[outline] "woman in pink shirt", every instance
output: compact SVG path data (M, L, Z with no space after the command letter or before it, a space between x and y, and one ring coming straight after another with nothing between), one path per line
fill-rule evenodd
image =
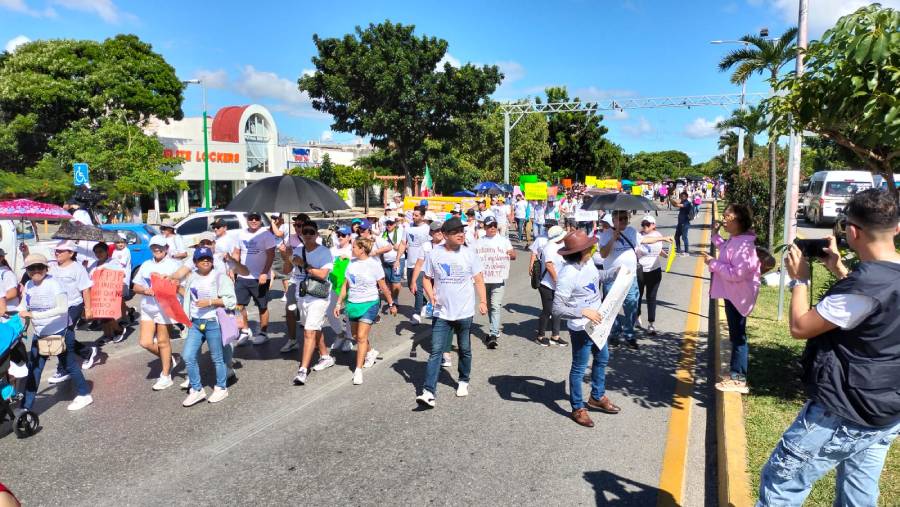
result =
M726 209L723 215L724 222L714 224L713 242L719 251L718 258L714 259L704 252L705 261L712 276L710 298L725 298L725 309L729 330L729 337L732 345L730 365L730 377L722 380L715 385L718 390L748 393L746 379L748 360L748 346L746 332L746 321L754 306L758 295L760 283L760 263L756 253L755 241L756 237L752 230L752 215L749 207L741 204L731 204ZM721 226L729 233L729 240L724 240L718 233Z

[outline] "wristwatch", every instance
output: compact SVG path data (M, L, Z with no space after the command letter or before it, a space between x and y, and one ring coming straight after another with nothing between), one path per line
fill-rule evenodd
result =
M803 285L808 287L810 285L810 281L807 279L794 279L796 280L791 280L788 285L789 290L793 290L796 286L800 285Z

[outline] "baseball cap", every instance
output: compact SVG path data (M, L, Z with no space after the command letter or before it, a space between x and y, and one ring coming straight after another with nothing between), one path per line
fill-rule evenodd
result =
M348 236L352 234L352 231L350 227L346 226L342 226L337 229L337 233L344 236Z
M492 225L497 225L497 220L494 216L490 215L489 215L485 217L483 222L485 227Z
M361 218L354 218L351 220L351 224L359 224L363 222Z
M6 253L4 249L0 248L0 256L6 256Z
M227 225L225 221L221 219L217 219L211 224L210 229L214 229L223 227L227 227Z
M386 207L386 209L390 210L394 210L397 208L397 204L393 202L389 202Z
M440 231L442 230L442 226L444 222L439 221L435 221L430 224L430 232L435 232Z
M260 212L253 211L246 213L246 217L248 220L254 218L261 219L262 216Z
M65 250L73 252L77 251L76 246L74 242L68 240L64 240L59 242L55 248L55 250Z
M214 255L212 250L208 247L199 247L194 250L193 257L193 261L196 262L203 258L208 258L213 259Z
M386 224L391 223L395 223L397 219L396 218L396 217L387 216L383 219Z
M459 218L453 217L442 224L441 230L446 233L454 230L463 228L464 225Z
M422 199L419 204L421 206L428 206L429 204L428 200L426 199Z
M654 216L648 214L644 216L641 220L641 222L646 222L654 224L656 224L656 221Z
M167 228L174 229L175 227L175 222L170 219L166 219L162 221L162 223L158 226L161 228Z
M167 248L168 244L163 236L159 235L155 235L150 239L149 243L149 247L158 246Z
M364 221L360 223L360 229L361 231L365 230L369 230L371 227L371 223L367 221Z
M24 267L27 268L34 265L48 265L48 261L46 257L41 254L35 253L27 256L24 261Z

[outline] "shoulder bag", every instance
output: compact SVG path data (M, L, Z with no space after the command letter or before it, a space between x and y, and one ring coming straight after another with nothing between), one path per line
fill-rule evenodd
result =
M303 281L301 281L298 288L298 292L301 297L307 296L307 295L318 298L329 298L330 286L329 281L312 276L307 269L307 260L304 246L301 251L304 264L303 268L302 268L306 275Z
M40 356L48 357L51 356L58 356L66 352L65 338L61 335L48 335L50 336L38 337L38 351Z
M240 331L237 322L234 310L228 310L223 307L216 307L216 317L219 324L223 346L227 346L237 340ZM219 293L219 280L217 277L216 282L216 291L218 296L221 297Z

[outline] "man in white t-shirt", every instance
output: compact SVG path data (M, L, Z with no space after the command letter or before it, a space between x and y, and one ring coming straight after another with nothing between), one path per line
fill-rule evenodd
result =
M391 290L393 301L397 302L402 282L403 273L405 266L405 255L407 247L407 241L404 227L398 224L396 218L388 216L384 221L384 231L380 234L373 233L375 244L371 255L379 260L384 272L386 282ZM410 264L415 264L415 259L410 258ZM416 285L411 283L411 287ZM389 309L385 308L385 312Z
M485 200L484 198L480 198L476 200L477 208L475 212L475 217L478 222L482 222L488 216L493 214L492 210L487 209Z
M483 274L489 311L488 315L490 328L486 343L487 349L497 349L501 325L500 319L505 288L505 282L509 275L510 261L517 257L508 238L498 234L497 220L493 217L488 217L484 223L486 235L477 241L475 248L483 269Z
M614 226L600 235L598 243L600 255L604 258L604 269L609 270L619 267L624 267L632 272L636 272L637 266L637 258L636 249L640 247L637 230L629 225L630 211L618 210L612 212ZM629 289L622 307L624 315L617 315L609 337L609 343L614 346L618 344L619 336L623 336L631 348L638 348L637 340L635 336L634 327L639 299L639 289L636 276ZM605 295L610 292L614 279L603 283Z
M260 320L259 331L252 339L253 345L259 345L268 341L267 330L269 321L268 302L268 291L271 283L269 276L273 264L277 240L270 230L262 227L261 214L257 212L249 212L247 216L248 227L238 234L235 247L232 253L232 257L240 259L240 263L247 267L250 272L246 275L240 275L236 277L235 290L238 307L241 311L243 322L246 327L242 330L237 345L244 345L251 336L246 308L252 299L259 310Z
M523 194L517 194L514 206L514 216L517 227L517 236L519 241L525 241L525 228L529 212L529 203L524 198Z
M443 353L453 334L456 334L460 357L459 364L459 381L456 395L460 397L467 396L472 357L470 335L470 329L473 321L476 295L479 301L479 312L484 316L488 311L481 262L473 249L465 246L465 226L458 218L450 218L442 226L446 244L434 247L426 259L424 288L433 304L432 344L422 394L416 398L418 404L427 408L434 408L438 376L440 372Z
M290 239L291 231L291 226L285 222L283 215L278 213L270 216L271 224L271 233L275 236L278 246L288 243ZM272 275L274 279L281 280L283 295L281 299L283 302L287 302L287 293L289 281L288 276L284 274L284 269L282 256L276 254L273 261Z
M411 289L414 283L416 287L414 309L412 320L414 324L420 324L422 320L422 314L425 304L425 292L423 289L423 280L424 274L420 275L417 280L412 280L412 273L415 262L419 257L422 246L430 240L429 226L425 221L425 214L428 210L423 206L417 206L413 211L412 219L413 221L412 225L406 229L406 254L409 261L406 265L407 282Z
M491 210L492 214L497 221L498 227L498 231L501 236L508 237L508 231L509 223L512 219L512 210L510 205L506 203L504 197L498 195L492 202Z

